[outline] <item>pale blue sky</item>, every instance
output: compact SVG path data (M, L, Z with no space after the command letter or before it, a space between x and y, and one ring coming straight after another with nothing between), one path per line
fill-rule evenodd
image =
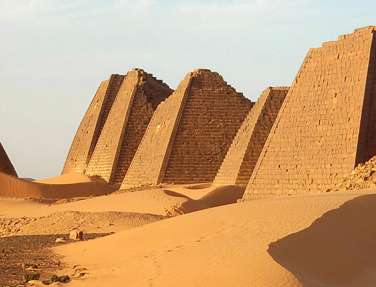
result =
M354 28L376 24L376 1L292 0L211 0L205 1L189 0L131 0L0 0L0 100L0 138L20 175L38 178L56 175L60 172L73 137L81 119L101 80L107 78L112 73L123 73L134 67L140 67L162 79L174 88L186 73L196 68L209 68L222 74L226 81L249 98L256 99L264 88L271 85L290 85L309 48L319 46L321 42L334 39L340 34L351 32Z

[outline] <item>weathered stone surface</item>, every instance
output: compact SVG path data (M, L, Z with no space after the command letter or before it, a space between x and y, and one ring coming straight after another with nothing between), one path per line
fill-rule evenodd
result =
M101 83L79 127L75 136L66 160L62 174L73 173L84 173L98 140L110 110L123 80L124 76L120 75L111 75L110 79Z
M288 87L270 87L265 90L247 116L234 139L218 172L214 181L215 184L223 184L230 185L234 184L241 185L247 185L255 165L262 150L282 104L288 91Z
M375 30L374 26L356 30L353 34L342 36L336 41L324 43L321 48L311 49L308 53L300 70L284 102L251 177L244 198L260 195L275 194L286 194L325 190L330 187L346 174L350 173L357 164L365 161L374 155L376 150L375 122L376 104L374 92L375 88Z
M16 171L9 158L6 152L1 143L0 144L0 172L2 172L13 176L17 176L17 175Z
M172 93L172 90L165 84L146 73L143 70L137 69L128 73L125 78L116 98L104 127L89 163L86 174L100 176L108 182L120 184L122 181L152 116L158 104Z
M155 110L159 103L165 99L173 92L166 84L140 69L134 69L126 74L123 78L122 82L115 95L111 105L106 113L101 116L95 117L92 120L99 122L100 128L91 153L88 153L87 165L82 173L91 176L97 176L102 178L112 184L121 184L126 172Z
M253 104L227 84L219 74L206 70L197 70L187 75L173 94L157 108L123 181L122 188L128 188L141 185L164 183L178 183L209 182L213 180L228 149L238 129Z

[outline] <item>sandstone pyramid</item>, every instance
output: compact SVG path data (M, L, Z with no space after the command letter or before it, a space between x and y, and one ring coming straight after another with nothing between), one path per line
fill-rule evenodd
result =
M161 183L177 183L212 182L237 131L253 104L227 84L219 74L206 70L197 70L188 74L175 91L169 98L158 106L123 181L122 188L128 188L143 185L153 185Z
M84 151L84 156L88 156L83 170L78 171L90 176L97 176L102 178L112 184L120 184L125 174L142 138L156 107L173 92L166 84L140 69L135 69L122 76L120 84L116 89L116 94L111 100L111 105L102 108L107 112L88 120L94 120L99 127L94 139L91 140L93 146L89 152ZM91 109L95 110L95 108L88 107Z
M351 172L358 163L364 162L373 156L376 151L376 139L375 72L375 27L367 27L357 30L352 34L342 36L336 41L324 43L320 48L311 49L308 53L297 76L290 89L283 104L254 170L244 196L246 198L257 195L301 193L301 192L325 190L345 175Z
M115 74L111 75L110 79L102 82L99 87L82 121L77 131L67 157L62 174L71 173L84 173L90 158L93 152L111 107L123 80L124 76Z
M17 176L17 175L16 171L11 162L6 152L1 143L0 144L0 172L3 173L8 174L13 176Z
M214 181L215 184L238 185L247 185L255 165L261 152L282 104L288 91L288 87L270 87L264 91L244 121L232 143L217 175Z

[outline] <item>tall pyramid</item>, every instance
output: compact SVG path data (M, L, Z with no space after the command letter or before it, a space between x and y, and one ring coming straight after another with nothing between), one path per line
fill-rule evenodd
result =
M250 111L240 128L230 147L214 181L215 184L225 184L230 185L234 184L247 186L248 182L271 129L273 125L282 104L288 91L288 87L268 87L262 94L254 106Z
M17 175L16 171L9 158L6 152L1 143L0 144L0 172L8 174L17 177Z
M102 82L99 87L77 131L73 141L64 166L62 174L73 173L84 173L90 158L93 152L100 135L109 112L123 80L124 76L115 74L111 75L110 79Z
M250 179L244 198L272 194L288 194L324 190L330 187L340 178L351 171L359 163L366 161L376 153L376 111L375 78L376 74L375 63L375 27L367 27L356 30L352 34L340 36L337 41L324 43L322 47L309 50L300 70L287 95Z
M112 184L121 184L128 168L148 125L157 106L173 92L166 84L140 69L136 69L127 73L123 81L105 122L102 130L85 172L88 176L99 176Z
M215 176L237 131L253 104L227 84L219 74L206 70L201 69L188 74L180 84L177 89L167 100L160 104L155 112L123 181L122 188L128 188L143 185L153 185L161 183L178 183L211 182Z

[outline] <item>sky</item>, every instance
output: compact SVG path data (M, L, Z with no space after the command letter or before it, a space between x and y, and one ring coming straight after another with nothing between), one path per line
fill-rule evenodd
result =
M376 1L320 0L151 0L0 0L0 139L20 176L32 178L42 178L58 175L61 171L72 140L83 116L100 82L114 73L124 74L129 70L136 67L142 68L175 88L187 73L196 68L208 68L221 74L227 82L252 100L256 100L262 91L269 86L287 86L291 84L309 48L320 46L322 42L336 39L338 35L352 32L356 28L376 24Z

